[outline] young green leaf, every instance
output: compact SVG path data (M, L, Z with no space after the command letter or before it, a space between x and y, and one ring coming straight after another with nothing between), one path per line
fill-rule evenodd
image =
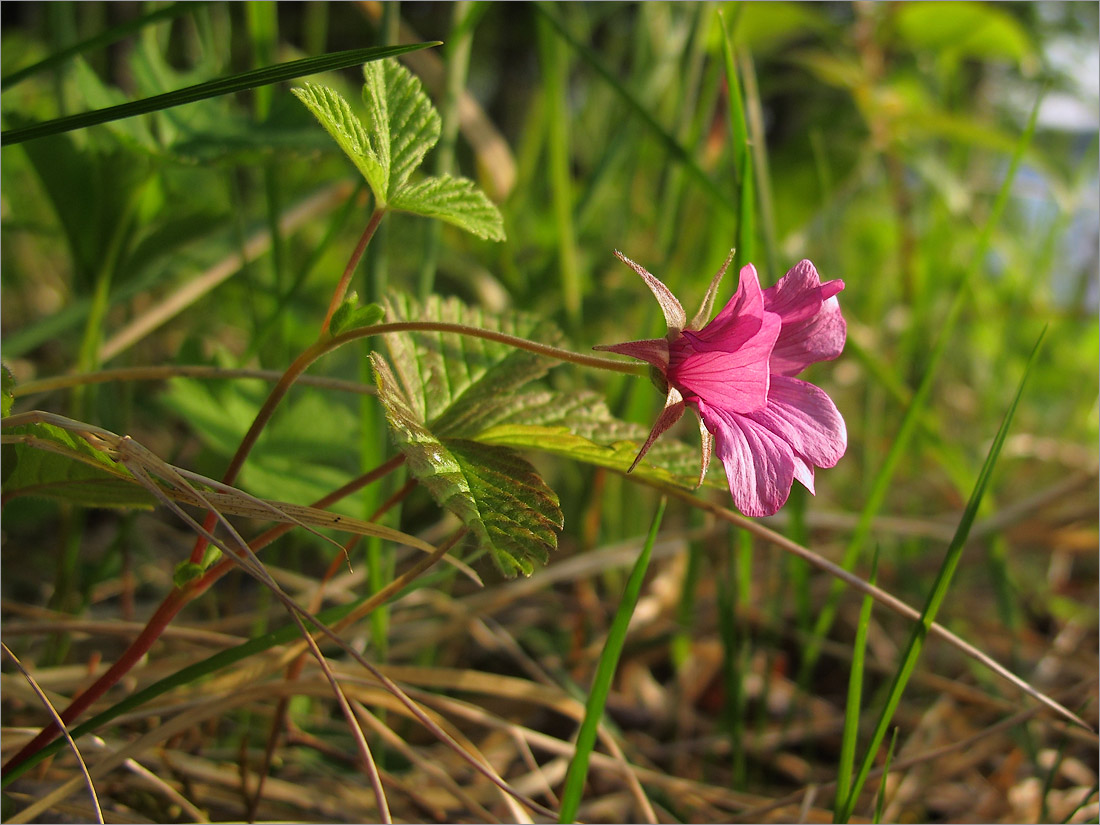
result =
M331 320L329 330L331 335L337 335L347 331L373 325L381 321L385 314L384 308L378 304L373 303L362 306L358 306L358 294L353 291L348 296L346 300L338 307Z
M421 163L424 157L438 142L441 129L440 118L423 89L419 79L394 59L364 64L364 79L363 96L368 115L368 126L372 133L373 143L388 172L387 185L381 197L384 203L392 200L406 183L410 175Z
M445 175L440 177L428 177L417 184L404 187L392 198L391 206L396 209L443 220L484 239L502 242L505 238L502 216L498 209L470 179Z
M388 142L385 142L385 153L380 153L376 148L381 141L377 137L373 140L342 96L332 88L308 82L304 88L296 88L291 90L313 114L365 177L380 204L385 204L389 175Z
M441 121L417 77L395 60L366 63L363 68L365 81L362 93L367 115L365 124L337 92L327 87L310 84L293 92L311 111L366 178L380 208L390 208L445 221L485 239L504 241L503 219L497 207L469 179L448 175L426 178L413 184L409 178L440 138Z

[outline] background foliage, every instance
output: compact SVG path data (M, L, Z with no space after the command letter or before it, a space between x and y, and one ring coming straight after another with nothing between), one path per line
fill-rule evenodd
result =
M387 215L352 285L366 301L400 291L405 312L446 295L487 319L521 312L531 337L553 344L559 327L574 350L662 333L659 309L613 248L643 264L692 307L738 236L742 166L732 137L721 25L731 34L757 178L749 248L766 286L805 256L828 278L842 277L850 343L845 355L806 376L833 395L849 426L848 456L770 522L783 533L836 560L849 545L958 289L966 292L926 409L889 482L867 546L878 551L877 583L911 604L921 604L1041 329L1049 329L940 620L1091 721L1096 722L1098 259L1096 5L1072 3L748 3L604 4L9 4L5 9L0 69L3 130L165 92L259 67L361 46L441 39L445 46L405 56L443 116L440 141L424 171L473 177L502 211L507 238L500 244L412 214ZM281 370L315 338L330 295L371 212L362 177L292 92L302 80L219 97L3 148L0 170L3 359L20 385L45 376L148 364ZM717 821L829 813L832 795L790 796L834 779L859 600L846 595L823 639L812 635L832 582L799 562L670 501L607 706L606 727L636 766L660 821ZM567 759L551 740L569 740L632 563L657 506L657 493L610 471L553 456L574 446L501 428L494 449L535 465L545 482L538 531L564 517L557 547L530 579L504 580L492 565L469 557L485 587L445 567L363 627L356 641L415 687L510 781L555 810ZM3 532L4 639L53 696L70 696L119 652L168 589L190 536L169 513L82 509L49 499L5 498ZM897 760L984 734L972 747L890 777L882 818L1030 821L1096 818L1096 739L1043 717L998 729L1019 699L944 645L930 645L898 715ZM16 398L15 409L46 408L132 436L166 460L218 478L268 391L269 381L181 378L117 382ZM366 394L298 385L267 428L239 483L254 495L306 504L395 455L382 404ZM259 771L274 707L265 695L140 757L166 784L149 788L126 778L99 789L120 820L244 817L237 766ZM301 688L258 818L369 820L378 816L329 695ZM377 694L364 699L391 731L372 740L397 818L514 819L498 793ZM135 678L141 687L211 653L285 624L283 610L249 580L234 573L186 610ZM647 429L663 399L646 380L565 365L550 370L541 388L592 400L569 412L595 440L610 414ZM289 591L306 601L339 551L300 530L265 550L262 560ZM408 558L371 539L325 592L332 606L380 588ZM635 821L645 812L606 758L592 763L580 819ZM868 627L867 702L887 683L909 624L878 610ZM1010 159L1040 96L1038 125L976 278L961 285ZM419 488L384 523L438 543L455 525ZM310 372L371 387L370 351L404 357L376 340L342 347ZM37 729L46 717L4 661L5 759L21 726ZM21 79L17 71L162 8L165 16ZM5 815L74 768L67 755L5 796ZM399 477L369 487L336 509L365 519L402 485ZM365 122L358 67L308 78L336 88ZM187 683L159 708L216 696L227 681ZM114 745L147 729L139 713L100 731ZM681 461L688 447L653 450L649 464ZM694 448L694 422L674 431ZM857 815L873 813L869 790Z

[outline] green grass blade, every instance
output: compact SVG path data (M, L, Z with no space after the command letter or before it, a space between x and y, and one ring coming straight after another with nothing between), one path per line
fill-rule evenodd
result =
M846 821L852 814L858 796L874 762L874 758L901 699L902 694L915 667L926 636L945 598L965 545L1028 378L1035 364L1046 332L1045 327L1033 349L1014 397L991 446L921 615L920 622L915 625L898 670L895 675L883 710L879 718L855 782L841 811L841 821Z
M834 822L839 822L842 804L848 799L859 731L859 722L861 713L867 633L870 623L873 600L869 595L863 598L853 649L853 656L850 673L840 754L838 763L834 809ZM876 584L879 554L877 546L872 561L869 583Z
M601 75L655 136L659 138L671 156L683 164L685 168L714 202L728 212L735 212L735 206L728 194L723 192L701 168L691 155L668 130L664 128L634 94L627 89L596 52L577 39L568 29L552 7L543 3L536 3L535 8L550 22L560 35L597 73Z
M876 801L873 822L877 824L881 822L885 806L887 786L887 782L889 775L893 757L895 753L899 728L895 727L891 739L885 758Z
M441 123L440 139L435 148L434 173L441 176L457 173L455 151L459 126L459 103L467 82L475 26L484 10L483 6L475 6L468 0L459 0L452 6L452 29L443 53L446 69L446 85L443 97L439 104ZM418 275L418 294L422 301L433 291L441 248L442 227L438 221L430 221L425 228L424 252Z
M551 193L557 252L560 270L562 299L570 331L580 329L582 305L582 287L577 256L576 231L574 221L574 196L571 171L572 155L570 136L572 130L568 98L569 54L562 39L555 36L545 15L538 23L539 64L543 77L543 92L549 127L547 133L547 171Z
M335 70L438 45L438 40L402 46L366 48L336 52L317 57L307 58L248 71L140 100L4 131L0 135L0 145L12 145L34 139L157 111L180 105L327 71Z
M200 2L177 2L154 11L148 14L112 27L93 37L67 47L34 64L10 73L0 78L1 91L7 91L25 79L64 63L73 57L111 44L149 25L174 18L186 12L192 12L206 4L206 0Z
M585 716L579 731L574 755L569 766L561 799L559 822L566 823L575 821L587 775L589 759L594 747L605 704L624 643L630 620L634 612L667 502L663 496L656 509L644 547L631 572L601 655L586 706Z
M882 506L898 465L925 412L936 374L969 293L969 286L984 263L993 231L1007 202L1018 166L1035 132L1039 107L1044 95L1040 94L1031 113L1027 126L1020 138L1006 174L978 242L970 264L958 286L947 314L940 326L940 330L921 380L904 415L895 437L874 479L859 521L842 559L841 565L846 571L853 569L870 534L872 523ZM823 606L814 629L814 635L807 646L799 681L804 684L806 676L816 663L822 642L832 625L843 588L842 584L838 581L833 583L828 599Z
M739 272L741 267L752 261L755 251L755 202L753 157L749 149L748 126L731 37L723 15L719 12L721 25L723 54L727 83L731 141L734 159L733 165L737 176L737 191L738 211L734 270ZM735 14L731 27L735 28L739 14Z

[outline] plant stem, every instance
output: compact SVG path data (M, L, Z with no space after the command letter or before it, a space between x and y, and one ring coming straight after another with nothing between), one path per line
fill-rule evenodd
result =
M492 330L454 323L427 321L400 321L380 324L349 331L329 340L333 348L353 340L376 335L403 332L434 332L478 338L508 345L559 361L616 372L638 375L644 375L648 368L632 363L578 353Z
M347 264L333 295L321 328L322 335L327 334L332 316L342 303L349 287L354 272L370 240L386 212L385 208L376 207Z

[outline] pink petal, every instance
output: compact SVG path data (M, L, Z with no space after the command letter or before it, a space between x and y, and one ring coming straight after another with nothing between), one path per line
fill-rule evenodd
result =
M662 371L666 370L669 360L669 345L666 338L628 342L611 345L598 345L593 347L594 350L612 352L629 356L651 364Z
M669 330L679 332L686 326L687 321L685 311L678 300L662 282L638 264L626 257L616 249L614 254L641 276L653 293L661 307Z
M755 268L750 264L742 268L737 292L713 320L697 332L685 331L684 335L691 341L694 348L699 351L722 351L731 352L738 349L758 332L765 313L764 293L761 289Z
M824 391L809 383L782 375L772 375L767 407L763 410L749 414L748 417L789 444L794 453L816 466L834 467L846 450L846 425L834 403ZM812 490L812 469L811 483L805 485Z
M791 376L796 375L812 363L835 359L842 352L846 339L846 323L842 315L837 299L833 297L824 302L817 314L802 321L784 324L772 353L771 368L773 373Z
M812 262L804 259L789 270L785 276L776 284L764 291L765 309L781 315L785 324L804 320L817 312L823 302L840 292L844 287L843 281L835 280L822 284L818 273Z
M783 326L772 357L772 372L785 375L795 375L811 363L836 358L842 350L846 339L846 325L835 297L844 287L843 281L835 280L822 284L818 272L810 261L803 260L789 271L777 284L764 291L764 309L781 315Z
M814 479L814 467L810 464L801 456L794 452L793 456L795 465L794 472L794 478L802 484L811 494L815 494Z
M781 326L779 317L771 313L764 313L755 334L746 340L734 351L714 349L698 352L689 333L671 343L667 377L670 383L702 398L710 405L730 412L746 413L764 409L767 402L770 376L769 359Z
M716 438L717 456L722 461L735 505L745 516L758 517L773 515L786 501L797 470L800 479L805 475L805 465L800 466L789 445L774 433L749 418L708 406L705 401L699 400L698 407L703 421Z

